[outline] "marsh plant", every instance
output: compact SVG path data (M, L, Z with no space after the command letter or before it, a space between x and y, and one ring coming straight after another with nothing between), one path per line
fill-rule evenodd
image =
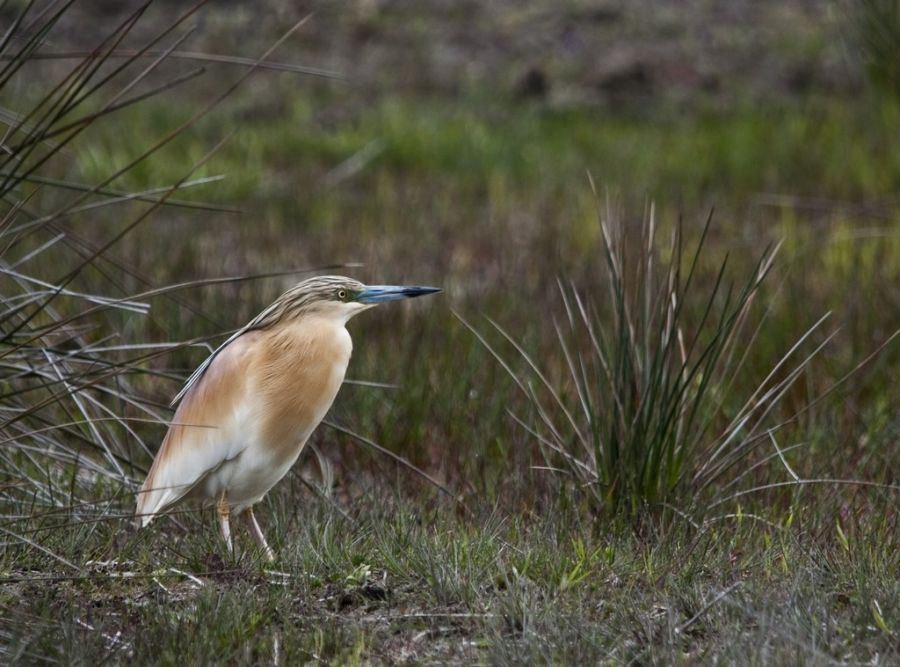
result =
M744 276L735 278L727 255L716 261L706 247L712 224L711 215L690 250L680 222L663 242L652 209L643 224L629 226L605 217L600 223L600 275L591 294L559 280L560 311L554 323L558 354L535 355L496 322L491 324L516 352L505 355L479 334L525 395L527 408L511 417L537 441L543 464L536 467L558 476L565 493L587 493L595 508L609 515L627 515L634 519L671 510L695 522L744 494L780 486L780 482L751 489L760 467L776 463L790 482L800 483L780 443L781 430L799 416L781 407L782 400L830 338L814 336L827 320L827 314L813 323L797 341L762 372L749 366L750 352L765 319L760 290L778 255L777 244L760 250ZM748 392L746 377L761 377Z
M854 20L856 41L864 63L869 81L880 91L890 96L900 97L900 0L860 0L854 6L855 11Z
M187 285L159 287L120 257L121 242L161 208L222 210L197 199L181 200L175 194L217 179L193 176L215 150L191 164L183 164L180 178L142 190L122 189L121 182L215 107L260 63L245 66L233 86L198 109L189 120L166 130L124 161L107 164L90 178L81 174L76 157L90 152L95 128L111 117L159 96L170 95L205 72L205 66L167 67L191 32L186 23L204 3L198 3L174 18L153 19L151 29L136 30L151 5L145 2L105 31L87 51L60 53L54 45L73 2L28 3L2 8L7 27L0 38L0 286L0 472L0 509L10 521L2 531L17 544L34 546L55 557L52 550L19 532L19 522L52 519L63 509L85 520L114 517L114 508L129 508L134 484L151 452L141 425L166 423L167 409L147 396L146 386L156 378L178 379L151 361L186 343L135 343L153 297L177 300L173 293Z

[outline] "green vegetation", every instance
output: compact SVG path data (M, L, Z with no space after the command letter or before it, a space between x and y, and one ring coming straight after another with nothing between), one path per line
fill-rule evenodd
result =
M788 663L893 659L898 605L896 532L886 526L822 523L819 517L837 506L802 507L771 527L746 516L716 523L698 532L681 523L641 537L614 522L588 526L570 512L552 507L554 521L485 515L480 521L456 520L447 510L425 511L382 497L382 510L373 510L367 502L345 505L357 518L349 522L323 502L306 498L302 511L282 500L290 495L284 488L274 505L282 555L277 571L263 571L251 553L230 562L215 558L213 532L193 531L192 539L167 540L175 526L156 527L138 541L127 540L119 564L88 563L82 575L45 582L30 573L4 585L4 604L28 611L6 621L10 653L29 663L40 657L65 662L78 655L124 663L131 655L170 665L212 660L249 664L277 661L340 664L441 659L456 663L658 663L710 661ZM113 525L107 522L74 531L93 531L92 542L122 543ZM68 535L69 556L83 553ZM836 537L847 530L846 547Z
M897 97L900 93L900 2L896 0L862 0L855 8L857 36L870 80L885 95Z
M823 97L787 101L761 109L747 101L727 110L670 107L648 112L606 112L588 109L559 110L498 100L482 95L452 100L392 98L355 110L353 97L343 90L349 117L336 124L316 108L317 99L288 89L283 100L284 116L274 125L269 118L230 117L226 111L205 123L204 129L130 173L126 180L137 187L159 182L160 177L177 175L177 166L202 157L212 140L236 132L207 170L230 175L223 195L245 201L248 197L275 208L301 205L292 182L286 182L284 172L311 180L301 199L319 200L324 173L364 151L363 170L350 186L376 179L434 182L444 176L455 193L481 194L496 180L522 197L534 197L535 183L548 193L586 191L585 171L589 169L599 184L635 196L668 200L678 197L694 208L711 196L726 197L725 203L744 206L762 194L855 199L885 196L900 175L900 156L883 137L900 123L900 107L888 101L838 99ZM180 109L155 101L115 121L116 131L105 140L93 141L82 164L98 174L140 150L151 136L162 134L187 115ZM283 85L274 80L272 95L281 95ZM140 126L147 132L129 133L126 129Z
M147 58L32 61L23 45L42 25L27 22L0 46L0 100L4 130L0 280L0 650L4 663L391 663L600 664L893 662L900 659L900 538L897 509L900 474L900 246L898 100L870 91L847 97L820 89L753 103L741 93L723 104L704 99L602 107L523 98L472 85L455 94L389 89L374 96L354 85L261 70L194 122L194 117L248 70L206 62L215 75L191 79L192 66L165 58L141 79ZM189 507L139 533L130 525L133 496L163 433L168 401L211 343L249 319L306 269L346 262L364 265L334 269L371 282L415 282L445 286L442 298L356 318L350 378L387 385L346 384L329 419L343 428L319 428L296 470L265 501L259 516L281 559L268 570L246 539L235 557L225 557L210 513ZM452 497L364 443L367 437L439 479ZM103 26L113 42L151 44L137 23ZM150 21L162 49L175 37ZM228 9L210 8L209 20L227 22Z

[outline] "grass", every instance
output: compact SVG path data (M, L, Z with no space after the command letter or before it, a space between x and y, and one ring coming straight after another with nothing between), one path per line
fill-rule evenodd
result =
M864 0L855 9L855 19L858 43L870 79L885 95L896 96L900 85L900 67L897 62L900 51L900 4L895 0Z
M671 107L643 113L601 112L588 109L569 110L514 104L478 92L454 101L391 97L362 108L351 95L336 93L329 103L346 115L336 124L316 99L275 80L269 84L280 99L280 124L273 125L266 116L246 118L242 110L216 117L198 134L128 176L132 185L144 187L170 173L176 165L199 156L210 139L225 129L241 129L210 167L230 174L227 192L236 198L283 209L295 192L279 173L286 171L308 179L307 197L315 202L328 195L326 173L369 147L356 178L329 194L342 197L359 182L369 184L375 179L428 180L453 175L446 186L460 193L481 192L490 182L503 179L516 194L539 183L543 192L570 191L573 179L582 182L586 168L602 186L667 201L679 196L688 207L701 204L712 194L728 193L728 203L745 206L762 193L814 197L827 193L829 199L858 199L884 195L900 171L900 159L879 139L897 123L900 111L892 101L858 101L814 96L757 109L754 103L737 101L728 109ZM138 149L146 135L126 132L139 121L150 134L163 131L186 112L157 102L120 117L115 125L124 131L93 143L83 157L86 170L118 163Z
M609 291L605 298L583 297L576 288L559 284L567 319L554 323L568 374L553 381L506 330L494 325L503 338L514 346L529 370L523 379L484 341L530 401L537 417L533 426L512 415L538 441L547 470L565 473L591 494L595 512L638 518L649 510L664 511L673 500L697 519L712 502L705 492L752 464L754 450L781 436L779 424L764 424L818 350L797 364L790 357L822 323L821 319L776 363L761 384L745 398L732 398L730 388L742 373L753 335L743 335L761 284L775 260L775 249L764 250L751 274L741 283L729 284L724 260L708 293L697 295L693 282L709 228L709 221L692 253L684 249L680 229L673 230L667 265L659 265L654 213L635 239L624 229L602 222L605 269ZM699 308L693 319L688 309Z
M900 163L890 139L900 111L890 99L864 95L849 99L818 93L759 105L677 106L612 111L523 102L472 87L454 97L389 91L372 99L350 87L315 85L293 75L267 73L113 180L107 180L192 117L241 74L222 68L181 94L154 98L101 117L8 194L3 234L3 448L0 456L0 648L5 662L183 662L368 664L380 662L664 664L706 662L776 664L897 661L900 632L896 497L900 350L896 342L900 249L895 192ZM348 261L365 265L348 271L364 280L444 285L444 299L369 313L351 323L356 348L349 376L390 386L345 385L329 418L418 465L450 488L455 500L343 431L321 427L293 475L266 498L259 516L281 559L267 570L245 540L237 557L224 558L210 514L189 509L138 533L130 525L134 491L161 436L169 402L185 374L204 358L203 343L248 320L308 267ZM619 434L639 472L653 451L689 452L686 464L631 476L647 483L626 488L617 479L628 466L610 465L601 497L620 492L621 503L598 504L591 478L544 469L567 467L555 453L546 458L530 429L555 427L557 450L578 446L560 405L525 394L454 311L483 333L495 322L511 335L491 342L524 381L528 355L566 406L602 393L589 420ZM792 417L771 440L754 440L728 472L703 486L667 483L704 462L703 430L666 430L662 405L631 391L681 386L685 363L701 379L668 405L678 413L693 399L719 428L766 409L747 402L791 346L811 329L804 350L827 344L809 363L779 367L769 382L786 390L770 414L773 425ZM655 325L667 313L663 301L640 321L623 317L624 309L670 289L666 269L687 276L693 255L672 250L673 229L690 249L706 234L689 289L674 289L684 338L743 365L693 366ZM583 349L588 322L576 313L574 292L592 306L590 326L614 333L606 359L658 361L668 385L624 366L614 383L598 372L575 382L555 324L574 325L566 350ZM658 229L653 255L659 282L639 280L650 199ZM740 331L702 325L706 307L743 318ZM14 303L39 303L65 281L65 289L23 327ZM764 281L756 283L763 249L778 242L781 248ZM9 229L61 210L66 215L23 235ZM751 285L753 300L725 302L728 282ZM622 231L623 244L610 247L598 218ZM638 347L625 335L631 328L663 344ZM210 278L280 273L288 275L209 283ZM161 69L158 84L185 73L180 65ZM9 89L0 92L5 105L26 103ZM127 195L82 195L97 185ZM165 207L126 194L169 198ZM171 189L193 169L191 188ZM612 277L601 268L622 252ZM58 74L60 64L28 64Z
M288 530L278 535L282 557L277 572L262 569L257 553L247 552L232 561L211 556L212 540L190 534L163 541L168 525L136 541L128 540L116 564L88 563L82 576L43 583L34 573L4 587L5 603L12 612L5 629L8 654L56 659L86 654L119 662L149 654L165 665L186 660L242 663L311 661L348 664L385 661L522 662L672 663L722 659L746 663L890 662L896 658L897 586L896 525L886 522L843 528L851 535L843 547L834 543L835 525L820 523L821 508L797 509L792 526L767 526L744 517L698 532L678 523L649 538L637 538L629 527L612 522L599 527L582 525L577 515L557 507L554 521L487 515L475 523L456 519L444 509L424 511L398 498L386 498L377 512L364 503L349 506L354 521L347 521L326 504L304 494L296 482L290 486L304 500L302 514L290 503L266 503ZM102 549L82 551L72 542L72 551L90 559L109 554ZM114 534L108 522L95 530ZM29 564L46 572L48 565L33 561ZM57 621L61 609L68 615L65 624Z

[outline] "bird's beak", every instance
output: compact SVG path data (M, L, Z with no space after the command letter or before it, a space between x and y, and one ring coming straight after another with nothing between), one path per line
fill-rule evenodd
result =
M355 301L366 304L375 304L390 301L416 297L442 291L438 288L432 287L376 285L367 287L356 296Z

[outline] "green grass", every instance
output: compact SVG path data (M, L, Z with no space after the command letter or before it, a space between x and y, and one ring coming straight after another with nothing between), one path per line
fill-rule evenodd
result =
M491 99L486 93L453 100L389 97L364 107L346 93L328 102L343 113L338 123L322 110L318 99L274 83L272 95L282 95L279 121L220 113L195 136L126 175L132 185L144 187L176 175L178 165L200 157L211 141L235 131L230 143L208 169L230 175L224 195L284 208L297 193L287 173L306 179L305 199L322 197L317 181L328 170L375 142L371 157L357 180L370 183L385 179L430 181L452 175L445 185L458 193L482 192L494 179L504 181L515 194L530 192L537 183L542 191L572 190L589 169L598 183L631 196L678 200L693 207L715 194L729 204L746 205L757 194L823 195L836 200L882 196L900 176L900 157L881 139L900 119L900 109L889 100L849 100L817 96L759 108L755 104L736 102L726 110L671 106L641 113L606 112L588 109L557 110ZM117 119L107 140L95 139L81 157L88 174L122 162L149 139L188 115L178 107L156 102ZM128 132L139 125L142 132Z
M818 507L798 507L791 527L735 519L698 531L678 523L641 538L617 522L586 526L573 513L557 508L551 519L488 515L475 522L455 520L445 507L426 511L385 495L374 512L368 501L349 506L353 523L294 486L295 502L265 502L274 513L281 560L275 571L264 570L253 551L228 560L213 555L211 516L181 516L191 530L186 534L165 523L143 535L123 537L115 522L101 523L86 540L71 532L53 546L74 559L119 559L115 564L86 564L83 574L46 583L40 576L56 568L26 548L7 550L4 559L5 580L2 603L8 612L4 641L10 656L71 660L75 656L121 662L141 656L162 664L227 661L236 664L257 664L278 658L286 664L312 660L336 664L405 661L489 662L502 664L583 662L666 664L717 659L743 663L770 664L895 661L899 595L896 521L840 520L847 542L835 539L837 528Z

